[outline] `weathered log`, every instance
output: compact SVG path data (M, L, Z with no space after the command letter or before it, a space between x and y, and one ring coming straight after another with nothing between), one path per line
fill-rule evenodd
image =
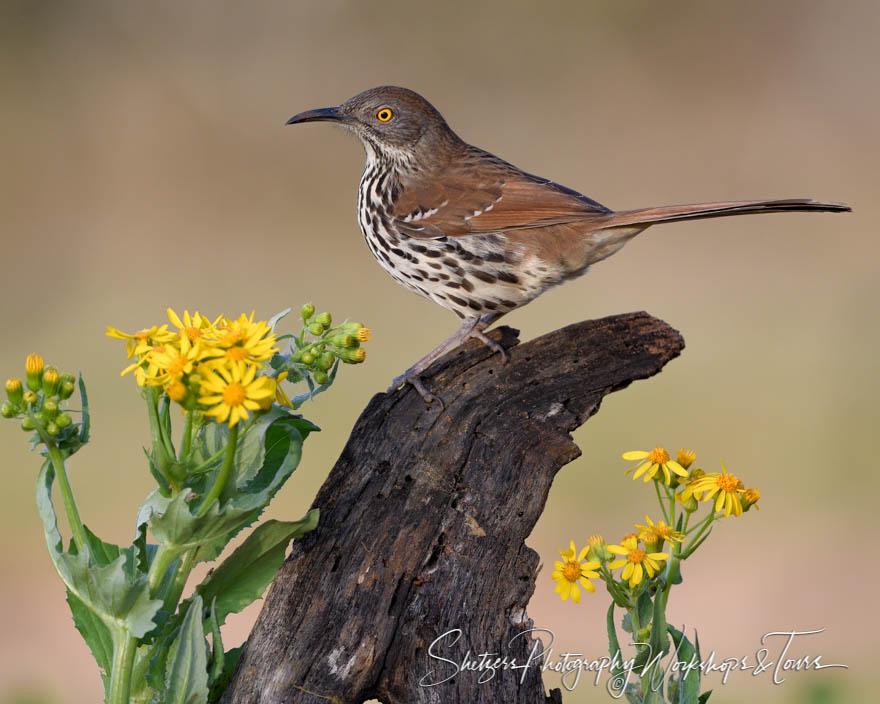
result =
M454 633L434 645L434 653L459 664L466 653L498 652L525 664L534 646L526 606L534 590L539 556L524 543L541 514L555 473L581 453L569 434L597 411L603 396L656 373L684 348L679 332L645 313L634 313L575 324L519 345L516 331L502 326L490 335L511 352L509 364L475 341L437 361L427 373L429 387L445 401L445 409L427 405L411 387L375 396L359 418L340 457L313 502L322 511L318 528L296 543L273 584L223 701L248 704L359 703L375 698L386 704L440 703L542 704L562 701L559 689L546 694L539 667L499 671L491 681L480 683L480 672L463 672L431 687L456 671L452 665L429 655L429 646L443 634L460 628L460 638L453 644Z

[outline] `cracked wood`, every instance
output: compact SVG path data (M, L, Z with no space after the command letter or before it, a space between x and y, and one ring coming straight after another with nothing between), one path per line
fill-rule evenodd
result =
M526 663L535 642L522 632L533 626L525 610L534 589L539 556L524 543L542 512L555 473L581 453L569 434L597 411L603 396L655 374L684 348L679 332L645 313L631 313L572 325L519 345L516 331L503 326L490 334L511 352L508 365L475 341L437 361L426 374L430 388L445 400L446 408L429 407L411 387L374 397L359 418L340 457L314 501L322 514L318 528L296 543L273 584L223 702L248 704L359 703L375 697L385 704L441 703L446 704L549 704L563 701L559 689L546 694L539 667L501 671L490 682L478 684L479 673L463 673L433 687L419 685L442 680L455 668L427 654L430 644L446 632L460 629L456 643L451 634L434 652L459 663L468 649L473 654L496 652Z

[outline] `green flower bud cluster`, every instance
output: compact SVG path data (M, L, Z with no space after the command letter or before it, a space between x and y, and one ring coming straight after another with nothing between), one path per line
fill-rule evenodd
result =
M25 365L25 382L18 378L8 379L5 384L7 399L0 407L0 416L9 419L21 419L21 426L24 431L33 432L40 425L50 437L56 437L65 429L72 425L72 418L61 409L62 402L70 398L75 389L75 377L69 374L61 374L53 367L45 367L43 359L38 355L32 354L27 357Z
M316 313L315 305L307 304L301 307L300 313L303 324L303 330L300 336L295 339L295 350L290 359L303 375L309 374L318 385L327 384L330 380L330 373L338 361L350 364L362 363L366 357L366 352L360 344L369 340L372 332L360 323L347 322L334 326L332 316L329 312ZM314 339L307 339L307 334Z

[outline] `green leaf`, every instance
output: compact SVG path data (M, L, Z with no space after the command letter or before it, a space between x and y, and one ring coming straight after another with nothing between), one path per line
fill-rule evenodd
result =
M700 690L700 672L698 667L689 668L683 678L681 668L676 676L677 684L677 699L671 700L673 704L697 704ZM667 625L667 629L673 640L674 646L678 654L677 660L686 664L698 664L698 656L695 648L683 632L678 630L671 625Z
M222 626L228 613L237 613L260 597L281 566L291 540L298 538L317 527L319 511L313 508L302 520L290 522L267 521L256 528L238 548L197 587L197 592L206 603L216 601L218 624Z
M210 704L215 704L219 702L224 692L228 686L243 651L244 645L232 649L224 653L223 671L221 675L211 686L209 697Z
M89 442L90 432L90 416L88 400L85 384L81 372L78 375L78 383L82 405L82 415L81 428L79 438L80 445L84 445Z
M126 570L126 561L134 563L133 554L121 554L107 565L93 564L91 559L91 550L88 545L81 553L63 552L61 538L51 497L51 488L55 474L51 463L47 461L43 465L38 476L37 487L37 506L43 525L48 552L56 570L68 589L112 631L128 631L133 637L141 637L154 627L153 617L161 606L161 602L150 598L146 577L140 574L132 580L132 569Z
M103 621L72 592L68 588L67 593L67 599L74 621L75 626L87 644L99 667L105 690L105 695L109 690L109 676L113 659L113 646L111 633Z
M609 652L612 662L620 662L623 658L618 639L614 622L614 610L615 604L612 602L609 606L606 618L606 625L609 644ZM623 671L622 666L619 664L611 668L612 679L616 678Z
M702 693L698 699L698 704L705 704L708 700L713 690L709 690L703 693Z
M176 640L169 653L166 684L162 704L208 704L208 681L206 643L202 620L202 601L200 597L196 597L187 612Z
M207 619L212 637L211 667L209 673L209 683L213 684L217 680L222 676L224 664L224 652L220 627L217 617L216 606L216 599L212 601L209 618Z
M641 628L645 628L651 623L653 607L651 596L647 590L639 595L637 602L637 609L639 624Z
M270 318L266 323L273 332L278 322L291 312L292 308L288 307Z

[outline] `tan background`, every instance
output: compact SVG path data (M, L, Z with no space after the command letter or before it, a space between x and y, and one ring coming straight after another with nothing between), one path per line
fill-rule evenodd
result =
M25 354L36 350L67 370L83 369L94 409L94 442L73 461L73 479L87 524L106 540L129 541L137 506L151 485L139 446L147 439L145 416L131 379L118 379L122 348L102 335L107 323L131 330L162 320L166 305L215 313L255 309L262 318L305 300L366 323L376 332L365 367L344 369L338 389L303 410L326 430L309 440L302 466L268 514L296 518L304 512L368 397L455 327L454 316L402 290L373 262L357 229L353 210L363 156L357 143L324 126L282 127L293 112L338 103L359 90L385 83L411 86L432 100L464 138L617 208L720 199L802 196L848 201L857 211L849 216L793 214L671 225L653 229L585 278L553 291L508 319L527 339L576 320L644 308L683 331L689 347L661 376L614 395L576 437L585 455L562 471L529 544L551 563L558 547L600 531L615 540L653 507L652 492L623 478L620 451L661 444L693 446L708 470L721 460L763 490L762 511L720 525L706 548L685 567L685 582L670 598L670 621L698 626L703 647L726 657L754 654L765 631L827 628L798 649L851 668L793 675L781 686L741 673L716 690L711 702L853 702L865 694L875 651L877 570L875 541L878 306L877 185L880 13L874 0L831 2L414 2L220 3L7 2L0 4L0 229L3 279L0 314L2 376L20 373ZM45 551L32 496L37 464L13 423L0 424L5 505L0 515L0 702L95 702L101 697L94 661L75 631ZM546 567L529 610L537 625L555 630L559 648L595 656L604 654L604 594L576 606L558 601ZM229 623L229 644L243 640L257 612L252 610ZM565 702L606 701L606 695L584 681Z

